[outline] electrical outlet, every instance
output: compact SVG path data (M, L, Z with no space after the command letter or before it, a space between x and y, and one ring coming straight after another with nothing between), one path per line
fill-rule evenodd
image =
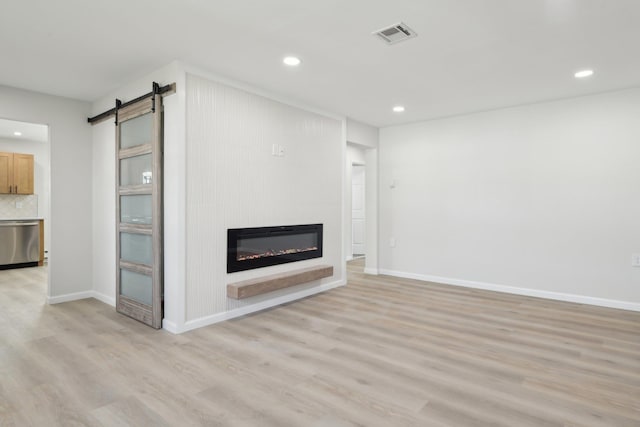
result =
M632 254L632 266L636 267L640 267L640 253L634 253L636 254Z
M278 156L283 157L285 156L285 147L279 145L278 148Z
M390 247L395 248L396 246L396 239L393 237L392 236L389 240Z
M22 209L23 207L23 203L21 201L17 201L16 200L15 205L17 209Z

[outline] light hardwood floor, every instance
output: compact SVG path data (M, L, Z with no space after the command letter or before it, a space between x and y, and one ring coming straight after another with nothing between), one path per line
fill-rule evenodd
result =
M640 426L640 313L543 300L381 276L364 276L360 260L349 264L349 285L277 308L176 336L152 329L115 313L114 308L92 299L49 306L44 303L46 269L38 268L0 271L0 426L199 426L512 426Z

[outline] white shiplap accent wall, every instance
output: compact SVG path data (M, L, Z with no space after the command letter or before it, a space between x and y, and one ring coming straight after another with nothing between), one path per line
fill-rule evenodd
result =
M344 144L343 121L298 108L193 75L187 75L186 118L187 143L186 216L186 321L193 321L303 290L342 281L344 272L341 238L342 182ZM324 223L324 258L231 274L226 274L226 233L228 228L297 224ZM227 283L317 264L334 265L335 276L323 280L240 301L226 299ZM283 146L286 154L280 158L272 155L272 144Z

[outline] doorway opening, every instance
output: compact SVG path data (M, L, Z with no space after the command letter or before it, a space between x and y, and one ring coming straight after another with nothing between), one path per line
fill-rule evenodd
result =
M50 150L48 125L0 118L0 220L3 233L0 242L0 268L8 268L37 266L42 267L46 264L50 242ZM39 274L38 277L48 277L48 274Z
M358 258L364 258L366 250L365 247L366 234L365 223L366 207L365 198L365 164L353 163L352 168L351 193L352 197L351 210L351 254L353 259Z
M377 258L377 167L378 161L377 148L347 141L345 153L344 208L343 213L344 217L343 222L344 226L343 247L345 260L351 264L355 263L363 266L365 274L378 274Z
M361 259L366 257L367 253L366 238L367 229L366 224L366 178L366 168L367 170L366 154L367 148L354 143L347 142L346 153L345 203L344 218L345 225L344 246L346 260L349 261L355 258Z

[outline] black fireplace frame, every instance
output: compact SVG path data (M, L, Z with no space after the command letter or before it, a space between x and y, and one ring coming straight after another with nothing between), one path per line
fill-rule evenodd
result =
M323 224L305 224L303 225L296 225L261 227L228 229L227 238L227 273L231 273L304 260L323 257ZM317 249L302 252L278 255L255 259L238 261L237 256L238 241L244 238L276 236L302 234L310 233L314 231L317 235Z

